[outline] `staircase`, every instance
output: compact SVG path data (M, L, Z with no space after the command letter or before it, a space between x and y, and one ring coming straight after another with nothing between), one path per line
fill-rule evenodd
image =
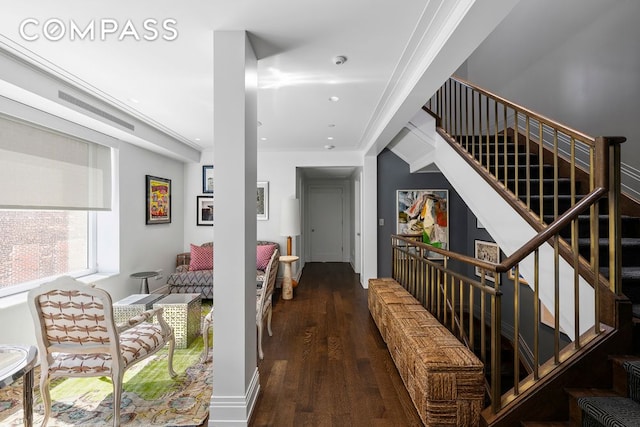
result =
M567 426L604 427L636 426L640 425L640 358L618 356L610 358L609 362L611 370L610 383L607 388L566 389L569 399L569 420L560 422L522 422L521 427L542 427Z
M634 316L640 320L640 206L628 201L627 209L631 214L621 215L622 253L622 293L632 301ZM515 179L516 149L513 136L507 136L507 143L504 145L504 137L500 135L498 139L498 159L497 178L503 182L505 174L504 162L507 161L507 188L516 195L516 190L521 201L526 204L527 182L527 154L523 135L519 136L518 155L518 180ZM556 217L554 213L554 166L543 161L542 182L543 196L540 196L540 180L536 178L530 180L529 207L534 213L540 213L542 208L542 216L545 223L550 224ZM600 233L599 248L600 271L605 277L609 277L609 220L606 199L600 203L599 228ZM590 256L590 220L588 215L580 215L578 223L578 245L580 254L587 260ZM562 214L572 206L571 191L571 178L561 175L558 179L558 215ZM467 151L474 153L474 158L479 161L482 154L486 163L487 148L483 138L476 137L472 145L467 144ZM529 150L529 177L538 177L540 172L538 150L537 146ZM490 145L489 150L489 168L493 172L495 163L495 145ZM583 194L584 181L576 180L576 201L580 200ZM571 228L567 226L561 234L571 245ZM484 148L481 154L481 144Z
M466 150L496 174L499 181L507 182L507 188L525 204L534 212L541 213L545 223L549 224L572 206L571 178L559 176L557 180L557 212L555 207L554 184L554 166L542 162L542 186L538 178L530 179L527 198L527 163L529 167L529 177L540 177L538 148L526 150L521 135L517 149L512 135L507 136L506 144L503 135L489 137L494 142L497 138L498 144L487 145L485 138L475 137L472 142L466 141ZM630 360L624 357L611 358L613 369L613 387L603 383L599 388L578 389L566 388L565 392L569 398L569 404L566 410L568 421L538 422L522 422L522 426L640 426L640 360ZM640 325L640 216L621 215L622 251L622 292L632 301L634 320ZM607 278L609 271L609 220L606 200L599 204L599 223L600 271ZM588 215L581 215L578 220L578 230L577 241L580 255L588 260L591 254L590 220ZM576 180L575 202L582 197L582 183ZM561 235L571 245L571 226L561 231ZM634 344L634 352L640 354L637 335ZM518 171L516 180L516 163Z
M634 372L634 364L616 361L640 357L640 264L640 204L620 193L620 146L625 137L590 137L453 76L434 94L423 109L435 119L435 130L446 143L434 144L426 159L436 163L459 193L469 197L469 205L485 223L507 256L496 264L445 249L433 248L409 236L392 235L393 277L422 302L446 326L481 357L487 374L487 406L482 413L482 426L498 427L520 425L640 426L640 414L630 396L639 393L637 386L621 387L611 371ZM543 298L556 322L544 323L551 328L552 338L545 332L543 340L553 339L553 358L541 350L541 302ZM508 271L523 274L534 294L521 296L517 281L507 280ZM444 263L432 262L426 254L436 251L444 257ZM504 352L504 340L517 346L512 355ZM461 270L480 272L473 277L455 267L457 262L466 267ZM568 345L561 344L563 332L571 339ZM526 353L517 349L526 338ZM523 366L523 357L531 355L532 359ZM631 413L630 421L619 417ZM482 202L472 196L482 194ZM507 324L501 315L509 315Z

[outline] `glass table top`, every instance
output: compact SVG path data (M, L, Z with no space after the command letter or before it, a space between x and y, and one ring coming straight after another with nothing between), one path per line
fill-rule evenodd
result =
M37 350L36 346L12 345L0 345L0 388L4 388L23 376L27 372L33 368L36 362Z

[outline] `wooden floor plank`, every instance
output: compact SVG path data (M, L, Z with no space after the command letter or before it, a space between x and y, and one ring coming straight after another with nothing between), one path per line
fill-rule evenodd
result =
M262 338L265 357L259 364L261 391L250 423L250 427L275 426L422 426L422 424L383 341L369 313L367 305L367 290L361 287L358 277L347 263L307 263L292 301L280 300L278 291L274 295L273 319L272 323L273 335Z

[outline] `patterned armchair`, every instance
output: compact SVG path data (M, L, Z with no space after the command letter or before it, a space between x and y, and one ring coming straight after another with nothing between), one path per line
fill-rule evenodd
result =
M257 264L257 273L256 280L257 284L256 297L256 325L258 328L258 341L259 355L261 359L264 357L262 346L262 340L264 320L267 320L267 324L269 336L272 336L271 324L272 308L272 295L274 291L279 265L279 259L280 255L278 243L263 241L258 241L258 246L267 246L274 245L275 247L269 256L266 268L260 269ZM202 361L206 361L208 356L209 346L209 334L213 324L213 306L211 310L204 318L202 329L204 349L202 357Z
M40 388L45 412L42 426L46 426L51 410L49 384L52 379L60 377L77 377L108 376L112 379L114 408L113 426L118 426L120 422L120 401L122 393L122 380L125 370L134 364L155 353L169 343L168 368L171 378L176 376L172 366L174 346L173 330L162 317L162 308L147 311L122 324L116 325L113 317L112 300L106 291L86 285L70 277L62 277L31 290L28 295L28 304L34 320L37 341L41 358ZM155 314L159 324L148 322Z
M263 327L266 319L267 323L267 328L269 336L272 336L271 322L272 314L272 296L275 288L275 284L279 265L279 254L276 249L273 254L271 259L265 272L265 281L260 292L258 292L256 303L256 322L258 333L258 346L260 359L264 359L264 354L262 346Z

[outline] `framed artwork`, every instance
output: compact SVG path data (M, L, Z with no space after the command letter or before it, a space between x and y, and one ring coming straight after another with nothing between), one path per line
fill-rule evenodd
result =
M214 222L214 196L197 196L197 205L196 209L197 217L197 226L213 226Z
M146 175L146 224L162 224L171 222L171 180L169 179Z
M496 264L500 262L500 253L499 246L494 242L483 241L479 240L475 240L475 258L488 262ZM486 280L491 281L495 281L493 274L486 273L485 276ZM480 277L482 277L482 273L480 268L476 267L475 270L475 274Z
M269 189L268 182L257 182L257 220L268 220L269 204Z
M396 205L396 234L415 235L423 235L422 242L444 249L449 249L449 231L448 190L412 189L408 190L397 190ZM430 251L427 257L431 259L443 259L442 255Z
M509 279L515 281L515 267L512 267L507 273L508 280ZM528 285L528 283L524 277L523 278L522 274L519 274L519 283L523 285Z
M213 185L214 181L213 174L213 165L203 165L202 169L202 178L203 182L202 193L213 193Z

